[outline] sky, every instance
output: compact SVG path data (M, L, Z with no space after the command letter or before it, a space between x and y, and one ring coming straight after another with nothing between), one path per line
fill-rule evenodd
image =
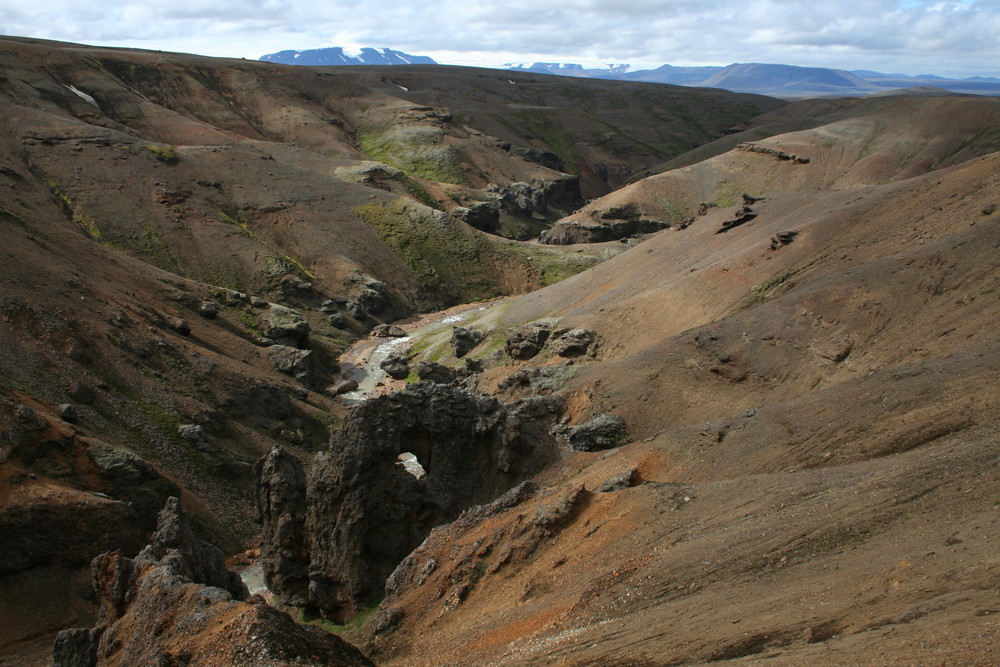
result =
M506 63L563 62L593 67L629 62L633 70L665 65L725 65L741 61L949 76L1000 76L1000 0L959 0L940 2L911 0L643 0L439 0L435 2L387 0L333 0L317 4L296 0L103 0L99 2L0 0L0 34L248 59L286 49L302 50L329 47L385 47L434 58L438 63L498 67Z

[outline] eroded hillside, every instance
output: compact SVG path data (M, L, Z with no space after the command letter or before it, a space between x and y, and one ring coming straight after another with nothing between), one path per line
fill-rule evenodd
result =
M112 660L151 652L166 661L212 651L219 634L164 633L153 650L142 638L146 615L187 619L187 605L207 604L239 636L253 619L288 620L236 586L229 600L167 548L206 550L180 522L180 505L197 533L233 553L255 543L262 518L264 569L274 593L303 619L320 615L354 624L340 629L382 665L646 665L766 660L775 664L992 664L997 656L998 342L999 111L994 101L952 97L781 103L725 93L448 68L324 70L6 39L1 42L3 131L0 135L1 333L0 608L15 621L0 628L0 654L19 664L44 663L56 629L89 627L66 636ZM461 325L399 323L409 339L378 390L409 386L350 411L329 388L355 359L337 356L375 326L446 306L518 293L465 310ZM683 164L581 204L711 138ZM116 605L96 623L87 581L91 557L118 548L95 569L100 605ZM308 645L322 634L276 631L283 656ZM628 241L544 247L510 239L545 231L550 241Z

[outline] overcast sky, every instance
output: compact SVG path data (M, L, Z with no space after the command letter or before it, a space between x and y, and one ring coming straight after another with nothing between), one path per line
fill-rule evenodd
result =
M428 55L441 63L497 67L509 62L570 62L593 66L610 63L630 63L636 69L662 65L724 65L736 62L760 62L952 76L1000 75L1000 0L963 0L940 2L917 0L669 0L441 0L434 2L387 0L333 0L317 5L299 0L102 0L94 3L77 0L0 0L0 34L254 59L277 50L364 46L387 47L418 55Z

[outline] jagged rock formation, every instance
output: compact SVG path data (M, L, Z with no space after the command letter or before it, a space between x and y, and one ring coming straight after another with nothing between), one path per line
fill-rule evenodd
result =
M260 542L260 557L269 589L288 605L304 606L307 601L309 553L304 530L304 516L306 480L304 466L299 458L277 445L254 465L257 482L256 489L256 504L262 535L268 537Z
M543 232L538 238L541 243L551 245L567 245L581 243L600 243L609 241L620 240L639 235L652 233L670 227L670 223L654 220L641 219L623 220L598 220L590 224L569 218L559 222L550 229Z
M451 340L452 347L457 358L462 358L478 345L483 339L485 335L482 331L460 327L454 327Z
M513 358L519 360L530 359L540 352L551 334L551 323L544 321L537 321L509 328L505 333L505 344L504 351Z
M183 518L177 498L170 498L160 514L160 524L149 545L132 560L119 551L102 554L92 562L92 576L100 607L100 617L95 628L64 630L57 635L53 651L54 667L94 667L101 666L204 664L241 666L285 664L363 666L374 665L356 649L334 635L298 625L286 614L270 607L258 596L244 603L248 593L238 575L226 569L221 550L194 537Z
M336 619L348 618L380 591L386 578L434 527L451 520L471 505L490 501L557 458L557 444L549 432L562 409L562 398L540 396L503 406L493 398L434 383L420 382L402 391L368 400L355 408L331 442L330 450L315 457L307 482L307 512L299 504L303 487L287 454L273 450L259 465L259 497L265 519L262 556L273 559L265 568L281 599L294 602L301 593L299 523L304 517L310 548L308 603ZM425 473L420 477L413 475L399 462L402 454L413 454Z

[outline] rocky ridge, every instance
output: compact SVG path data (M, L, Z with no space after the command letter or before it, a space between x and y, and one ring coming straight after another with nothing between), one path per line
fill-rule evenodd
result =
M54 667L155 664L271 665L280 664L366 666L374 665L356 649L332 634L296 624L288 615L269 606L259 597L250 598L239 576L226 568L221 550L194 537L184 520L177 498L170 498L159 516L159 524L150 544L133 559L118 551L98 555L92 565L94 587L101 608L95 628L63 630L56 638L53 654Z

